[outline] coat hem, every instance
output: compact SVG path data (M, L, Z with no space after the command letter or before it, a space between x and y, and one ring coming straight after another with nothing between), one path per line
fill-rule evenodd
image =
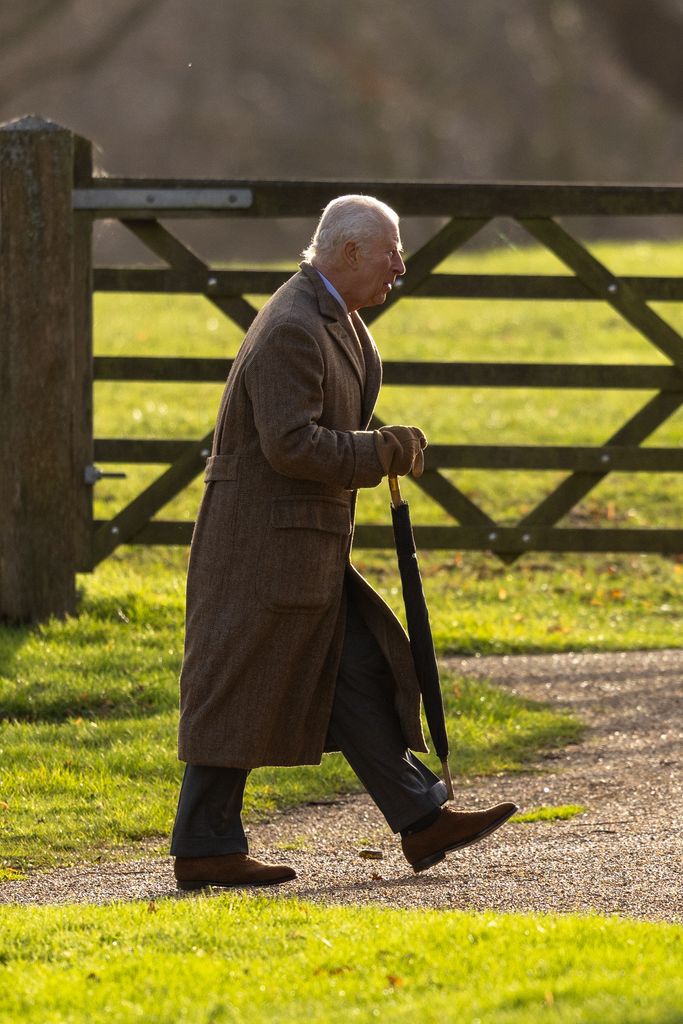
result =
M238 759L208 758L204 755L200 757L186 756L179 752L178 760L187 764L206 767L232 768L249 771L262 768L317 766L321 764L324 750L316 760L312 754L310 759L306 758L293 760L275 760L269 759L265 760L259 759L255 762L251 759Z

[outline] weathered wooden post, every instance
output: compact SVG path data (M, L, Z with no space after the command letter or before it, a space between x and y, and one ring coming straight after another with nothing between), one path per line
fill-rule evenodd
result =
M67 130L35 117L27 117L0 127L0 619L12 622L36 621L52 615L63 616L76 610L75 572L87 567L91 496L84 478L84 466L92 461L89 224L74 218L71 195L75 176L79 184L90 175L90 145Z

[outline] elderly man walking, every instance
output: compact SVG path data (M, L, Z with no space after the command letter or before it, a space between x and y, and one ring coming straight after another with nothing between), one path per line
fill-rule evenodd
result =
M212 455L207 461L205 490L192 541L187 588L186 642L182 669L179 757L186 762L171 846L179 888L278 883L296 876L291 866L264 864L250 856L240 814L248 770L259 766L317 764L326 750L341 750L394 831L401 834L405 857L417 872L442 860L447 852L476 841L503 824L517 808L509 802L483 811L466 812L447 807L445 786L411 751L426 751L420 720L420 696L407 635L389 608L349 562L357 488L377 486L385 475L420 474L426 438L418 427L400 425L367 430L381 384L381 361L357 309L384 302L397 277L404 273L397 214L375 198L350 195L333 200L324 211L300 269L264 306L246 335L228 379L219 410Z

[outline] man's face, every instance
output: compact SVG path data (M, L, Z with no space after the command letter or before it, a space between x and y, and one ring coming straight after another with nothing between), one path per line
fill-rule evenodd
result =
M401 255L402 247L398 228L391 221L386 220L375 238L363 246L359 254L358 270L356 277L358 308L382 304L391 290L396 278L404 274L406 269Z

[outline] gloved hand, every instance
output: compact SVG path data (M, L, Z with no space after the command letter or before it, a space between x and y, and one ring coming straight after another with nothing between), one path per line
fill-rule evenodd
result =
M411 471L414 477L420 477L424 470L424 461L423 450L427 445L427 439L420 429L414 426L394 425L379 428L375 433L375 444L378 457L385 474L390 475L404 475Z

